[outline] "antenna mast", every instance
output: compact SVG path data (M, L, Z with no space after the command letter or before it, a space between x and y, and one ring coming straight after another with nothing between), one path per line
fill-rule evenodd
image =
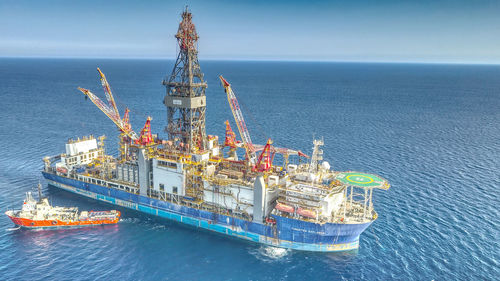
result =
M42 199L41 184L39 181L37 188L38 186L38 193L39 201L43 200Z

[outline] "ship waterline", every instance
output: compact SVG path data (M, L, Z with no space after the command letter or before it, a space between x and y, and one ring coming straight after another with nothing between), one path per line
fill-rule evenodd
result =
M276 222L275 226L257 224L230 216L178 205L129 193L121 190L111 190L105 187L60 176L43 171L43 175L51 186L82 196L144 213L150 215L161 217L197 228L200 228L241 239L273 246L298 250L327 252L346 251L358 249L360 235L372 222L361 224L326 224L320 227L311 223L298 224L295 220L274 216Z

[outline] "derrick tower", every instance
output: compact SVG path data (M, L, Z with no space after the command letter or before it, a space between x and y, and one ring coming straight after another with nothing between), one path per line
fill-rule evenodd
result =
M179 47L179 52L172 73L162 82L166 87L166 94L164 103L167 108L168 126L164 129L168 134L168 138L175 143L185 147L188 152L193 153L207 149L207 144L205 124L206 99L205 92L207 84L204 82L197 55L197 44L198 36L194 25L192 21L192 16L187 7L182 14L182 20L180 23L176 36Z

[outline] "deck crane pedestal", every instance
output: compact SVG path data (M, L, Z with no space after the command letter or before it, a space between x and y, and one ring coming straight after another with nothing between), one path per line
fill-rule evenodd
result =
M224 147L229 147L229 157L236 161L238 160L238 157L236 151L237 148L242 146L242 143L236 140L236 136L232 129L228 120L226 120L225 123L226 126L225 135Z

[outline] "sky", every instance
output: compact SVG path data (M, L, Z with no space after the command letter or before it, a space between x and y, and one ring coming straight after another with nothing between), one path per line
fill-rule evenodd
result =
M185 5L189 5L199 36L199 58L220 60L279 60L385 62L472 63L500 64L500 0L438 0L400 1L378 0L282 1L245 1L229 0L197 1L157 0L145 1L117 0L97 1L93 0L75 1L48 0L42 1L13 0L0 0L0 57L72 57L95 58L173 58L176 53L177 43L174 37Z

